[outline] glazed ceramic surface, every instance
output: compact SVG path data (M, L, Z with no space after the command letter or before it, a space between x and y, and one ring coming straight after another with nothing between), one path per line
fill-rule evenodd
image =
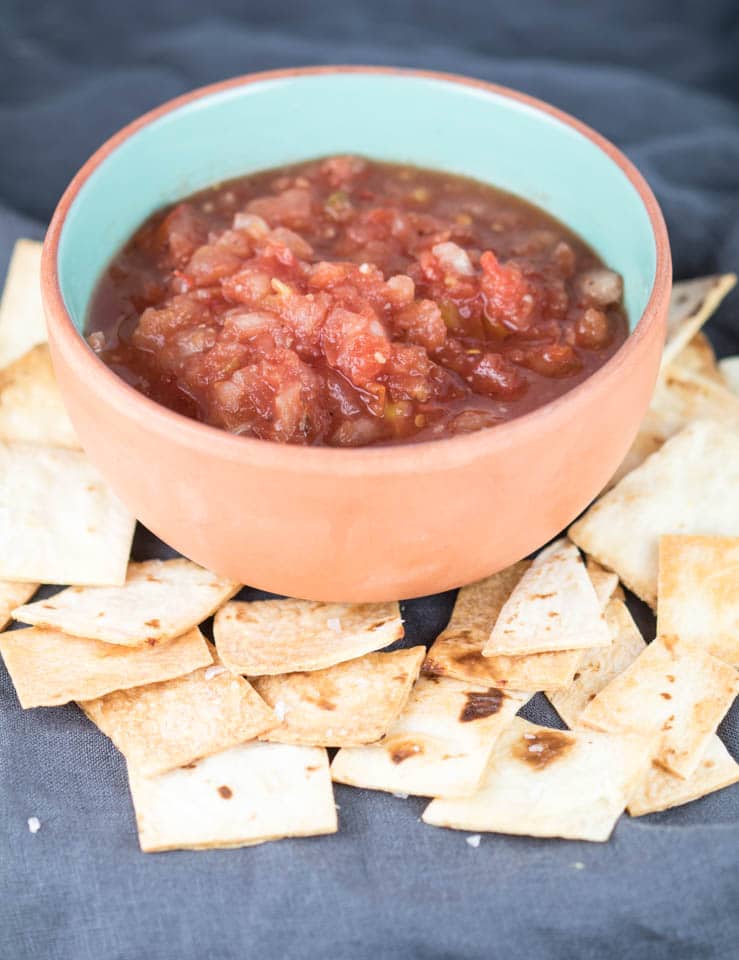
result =
M625 454L648 403L658 366L670 287L670 260L664 224L655 201L639 174L612 146L572 119L519 94L463 78L370 68L317 68L243 77L178 99L127 127L92 157L68 188L51 224L44 252L43 287L53 359L66 403L86 451L140 520L179 551L218 572L266 590L317 599L364 600L417 596L475 580L526 555L571 521L601 488ZM620 351L588 380L552 403L517 420L476 434L415 445L356 449L304 448L233 436L179 416L135 392L103 365L80 337L92 291L112 255L151 212L209 184L269 167L340 151L441 169L482 179L534 202L576 230L623 278L632 333Z

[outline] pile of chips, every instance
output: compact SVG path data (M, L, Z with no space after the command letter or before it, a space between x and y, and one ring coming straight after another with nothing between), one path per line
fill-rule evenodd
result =
M739 781L739 767L715 733L739 689L739 357L718 363L699 328L733 284L733 277L709 277L675 286L663 365L652 404L630 453L607 490L564 536L529 559L460 590L450 622L429 649L399 644L405 632L398 603L350 604L274 599L246 602L234 599L241 587L182 558L129 562L135 522L81 452L55 385L38 298L39 245L21 240L15 250L0 312L0 528L5 548L0 559L0 625L24 624L0 634L0 651L23 709L75 702L125 756L142 851L241 846L279 838L333 833L339 828L331 783L431 798L422 820L436 827L606 841L624 810L636 816L682 804ZM538 691L544 692L569 730L531 724L517 714ZM623 586L651 606L657 616L657 637L647 644L631 616ZM41 583L65 586L61 591L32 600ZM213 644L201 629L211 616Z

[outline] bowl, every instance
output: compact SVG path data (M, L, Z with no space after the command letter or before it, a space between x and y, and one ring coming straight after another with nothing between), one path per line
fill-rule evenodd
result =
M222 575L264 590L316 600L371 601L413 597L445 590L486 576L534 551L574 519L603 487L628 449L650 400L664 339L672 268L666 231L656 200L635 167L609 142L567 114L520 93L464 77L390 68L325 67L252 74L194 91L159 107L118 132L87 161L66 190L51 221L43 251L42 286L52 359L66 405L85 451L138 520L184 555ZM349 449L294 446L232 435L176 414L136 392L99 360L81 335L90 298L101 271L138 225L156 209L215 182L315 156L348 152L440 169L484 180L536 203L571 227L623 276L631 333L615 355L589 378L559 398L511 422L471 434L422 443Z

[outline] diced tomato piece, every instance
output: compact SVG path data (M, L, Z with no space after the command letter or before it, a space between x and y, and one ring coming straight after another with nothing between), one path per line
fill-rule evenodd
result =
M525 330L531 323L534 304L534 297L530 286L519 267L514 264L501 264L493 252L488 250L481 255L480 263L483 273L481 280L481 287L485 300L485 314L493 321L500 321L513 330Z

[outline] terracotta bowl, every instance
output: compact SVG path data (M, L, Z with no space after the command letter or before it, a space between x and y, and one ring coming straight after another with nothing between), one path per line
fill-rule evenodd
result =
M672 267L665 226L653 194L631 163L607 141L570 116L519 93L463 77L392 69L332 67L253 74L192 92L136 120L101 147L74 178L55 211L45 243L42 282L52 356L63 396L84 448L117 493L144 524L183 554L223 575L269 591L319 600L364 601L413 597L454 587L488 575L538 548L571 521L601 489L627 451L650 399L663 345ZM211 183L260 169L336 152L353 152L442 169L483 179L534 201L573 228L623 277L632 332L618 353L589 379L552 403L509 423L469 435L413 445L356 449L304 448L233 436L175 414L134 391L98 360L81 335L90 296L103 268L136 227L154 210Z

